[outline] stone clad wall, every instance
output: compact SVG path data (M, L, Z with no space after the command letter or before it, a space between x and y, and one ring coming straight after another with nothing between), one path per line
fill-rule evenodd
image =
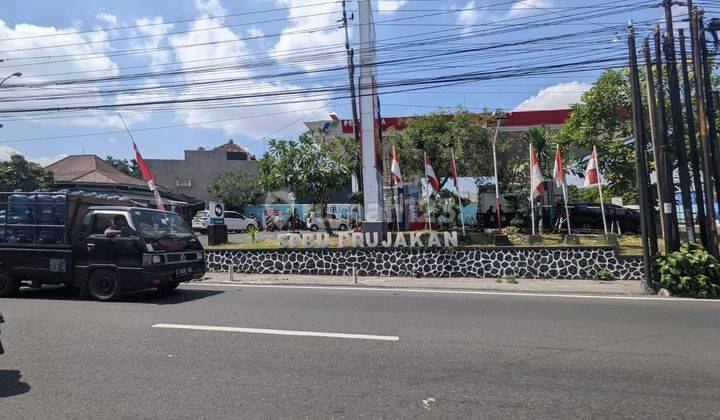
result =
M213 271L228 271L230 264L234 265L234 271L241 273L277 274L300 274L348 276L352 275L352 268L356 265L359 276L440 277L473 277L484 278L505 277L513 274L521 278L576 279L593 279L600 269L609 269L616 279L640 280L643 274L643 258L631 256L619 256L614 249L607 247L588 247L566 248L509 247L505 248L458 248L452 249L436 248L414 249L357 248L353 249L290 249L268 250L208 250L208 270Z

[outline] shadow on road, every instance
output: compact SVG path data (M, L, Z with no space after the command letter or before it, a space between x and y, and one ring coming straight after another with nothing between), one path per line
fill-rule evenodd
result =
M0 370L0 398L9 397L22 394L29 392L31 387L26 383L20 381L21 375L18 370Z
M162 305L168 305L179 304L209 297L223 293L225 292L221 290L213 290L185 289L181 288L168 294L164 294L156 289L149 289L127 293L127 295L119 302L132 303L138 303ZM45 286L37 289L22 288L15 297L19 299L73 300L90 300L89 297L79 297L77 291L70 288L59 286Z

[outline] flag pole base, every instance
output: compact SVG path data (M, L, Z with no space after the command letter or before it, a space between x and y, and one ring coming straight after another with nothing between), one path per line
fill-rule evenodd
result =
M616 234L599 234L598 237L597 243L600 245L619 246L619 244L618 239Z
M513 245L508 236L506 235L501 234L498 234L494 235L494 243L493 241L494 246L511 246Z
M544 238L540 235L529 235L528 238L528 244L531 245L535 245L544 243Z
M564 238L562 243L566 245L580 245L580 238L578 235L570 234L565 234Z

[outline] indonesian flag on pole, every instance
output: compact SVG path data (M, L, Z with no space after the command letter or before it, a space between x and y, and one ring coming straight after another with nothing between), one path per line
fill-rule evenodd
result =
M531 199L534 199L542 194L543 190L543 186L542 185L543 179L537 158L535 152L530 144L530 160L531 182Z
M557 145L555 160L553 171L553 177L555 184L558 188L562 187L565 181L565 177L564 168L563 164L559 145Z
M133 147L136 154L136 160L139 168L142 174L143 178L147 183L149 188L154 194L156 202L156 207L160 210L165 210L162 199L156 186L153 179L152 175L149 170L144 161L138 148L133 141Z
M393 173L395 186L397 186L403 182L399 163L396 152L395 147L393 147L392 152L392 156L391 173Z
M453 150L452 152L451 150L451 172L453 179L453 183L457 191L459 192L459 185L458 180L456 163Z
M598 185L600 182L600 177L598 161L596 148L593 146L593 151L588 162L588 164L585 175L584 186L589 186Z
M425 152L424 157L425 172L428 183L433 187L435 193L439 193L439 182L430 163L429 158Z

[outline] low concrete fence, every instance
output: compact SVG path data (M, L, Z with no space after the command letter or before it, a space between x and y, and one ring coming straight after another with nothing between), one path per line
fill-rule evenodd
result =
M234 272L243 273L274 274L297 274L351 276L355 267L359 276L440 277L472 277L483 278L506 277L512 275L522 278L571 279L593 279L600 270L608 269L616 279L639 280L643 277L643 262L640 256L620 256L613 247L560 247L550 248L528 247L508 247L504 248L451 248L397 249L375 248L333 249L223 250L208 250L208 270L226 272L232 264Z

